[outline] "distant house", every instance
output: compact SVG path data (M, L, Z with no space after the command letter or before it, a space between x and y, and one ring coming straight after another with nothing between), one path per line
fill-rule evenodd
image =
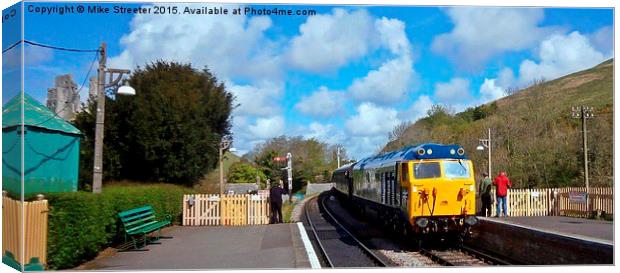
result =
M77 190L79 159L79 149L81 133L78 129L57 115L41 103L26 94L20 94L12 99L3 106L2 120L3 136L2 144L3 150L2 170L3 190L7 191L14 196L19 196L22 191L21 180L22 172L24 180L24 195L52 192L68 192ZM24 114L23 125L23 139L21 127L22 97ZM23 146L23 170L21 166L21 150Z
M226 189L225 193L234 194L246 194L250 192L256 191L259 189L258 188L257 184L253 183L228 183L230 184L226 184Z

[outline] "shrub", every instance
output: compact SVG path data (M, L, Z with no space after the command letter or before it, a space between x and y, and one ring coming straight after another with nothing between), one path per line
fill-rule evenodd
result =
M227 179L228 183L254 183L256 180L256 176L258 175L261 181L266 181L267 178L263 172L254 167L248 163L240 162L236 162L231 165L229 169Z
M117 213L122 211L151 204L160 220L164 214L172 214L174 222L179 223L181 218L182 208L182 195L193 191L191 189L167 184L141 185L133 184L129 185L119 185L104 187L103 192L97 195L89 192L51 193L47 196L50 205L49 218L48 257L48 269L64 269L74 267L93 258L103 249L120 242L123 238Z

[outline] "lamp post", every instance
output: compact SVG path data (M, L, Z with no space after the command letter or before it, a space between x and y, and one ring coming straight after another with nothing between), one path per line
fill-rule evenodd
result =
M340 168L341 162L340 158L341 148L340 146L337 146L337 168Z
M105 106L105 90L108 88L112 88L117 89L117 94L124 95L135 95L135 90L131 87L127 85L121 86L119 88L119 84L124 75L129 74L131 70L106 68L106 44L102 42L100 49L99 65L97 75L98 79L96 101L96 117L95 140L95 148L93 172L93 193L101 193L103 173L103 150L104 128ZM106 76L108 76L108 80L106 82Z
M223 179L224 181L223 175L224 177L223 166L223 155L224 151L230 147L232 143L232 141L228 139L224 139L220 142L219 147L219 160L220 180L220 195L224 195L224 184Z
M491 130L489 127L488 132L488 138L484 139L479 139L479 144L476 149L480 151L483 151L486 147L488 150L488 173L489 177L492 177L492 172L491 153L492 149L491 134Z

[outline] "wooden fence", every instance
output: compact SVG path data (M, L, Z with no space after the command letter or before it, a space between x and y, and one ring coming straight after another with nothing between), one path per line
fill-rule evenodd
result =
M267 197L259 195L241 194L236 195L198 194L191 194L189 195L184 195L183 202L183 226L215 226L220 225L233 226L254 225L269 224L269 203Z
M508 212L508 216L571 216L586 217L593 211L601 211L608 215L613 215L613 188L609 187L601 188L590 188L588 200L576 198L573 196L579 196L586 191L586 187L568 187L566 188L550 188L528 189L510 189L507 196ZM496 215L496 206L492 205L492 215ZM587 203L591 204L589 213L587 209ZM494 189L491 195L495 196Z
M4 196L2 207L2 255L6 255L7 250L13 254L16 261L22 265L30 263L32 258L38 258L41 265L47 264L46 256L48 229L48 204L47 200L42 200L30 202L23 202ZM22 255L22 243L25 247L24 252L25 260ZM24 230L25 236L21 237ZM23 216L25 221L21 222Z

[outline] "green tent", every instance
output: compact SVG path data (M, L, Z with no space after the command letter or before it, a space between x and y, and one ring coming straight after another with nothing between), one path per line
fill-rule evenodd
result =
M21 176L23 171L24 181L24 195L28 196L34 194L50 192L60 192L77 191L79 160L79 148L81 132L68 122L58 116L45 106L26 94L20 94L12 99L3 106L2 122L3 130L3 159L2 163L3 177L3 190L7 191L14 196L19 196L21 192ZM22 137L21 122L22 98L24 115L23 124L23 139ZM21 167L21 147L23 147L23 169Z

